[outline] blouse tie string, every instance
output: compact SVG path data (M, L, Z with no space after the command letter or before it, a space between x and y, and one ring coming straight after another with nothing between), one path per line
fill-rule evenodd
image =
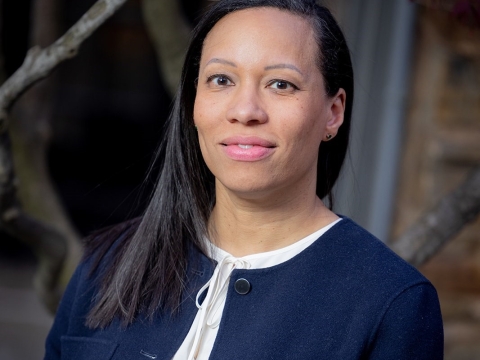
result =
M229 281L231 274L234 269L246 269L250 268L250 263L244 260L238 259L231 256L227 256L218 263L210 280L198 291L196 298L196 305L200 313L200 317L194 340L187 360L195 360L200 348L201 339L206 326L213 328L218 327L220 322L224 304L224 300L227 294ZM199 305L199 299L207 288L207 293L203 302Z

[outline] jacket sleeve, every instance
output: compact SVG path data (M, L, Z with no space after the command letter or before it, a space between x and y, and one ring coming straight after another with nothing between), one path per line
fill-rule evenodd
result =
M61 337L66 334L68 329L74 302L75 301L82 274L83 265L81 264L74 273L63 295L56 313L53 325L46 339L45 352L44 360L52 360L61 359Z
M367 358L371 360L443 360L444 343L442 318L437 293L433 286L428 283L421 283L408 288L398 295L391 303L378 327L370 348L370 354Z

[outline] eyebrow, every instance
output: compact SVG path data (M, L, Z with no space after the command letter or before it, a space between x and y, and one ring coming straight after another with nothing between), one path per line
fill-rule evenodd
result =
M303 76L303 74L300 69L295 66L291 64L285 63L279 63L281 64L276 64L267 66L263 69L267 70L280 69L285 69L285 68L293 70L297 72L301 75ZM212 59L208 61L206 65L208 65L212 63L216 63L228 65L233 67L237 67L237 65L233 62L224 59L218 58L212 58Z
M303 73L295 66L291 64L283 63L279 63L281 64L278 64L267 66L264 68L265 70L280 69L285 69L285 68L293 70L297 72L301 75L303 76Z
M218 58L212 58L212 59L208 61L206 65L208 65L212 63L218 63L228 65L233 67L237 67L236 64L230 61Z

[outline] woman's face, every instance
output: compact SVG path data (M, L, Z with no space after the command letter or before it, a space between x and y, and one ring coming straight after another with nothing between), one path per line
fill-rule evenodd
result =
M318 67L318 47L311 24L300 16L273 8L254 8L234 12L221 19L213 28L205 39L201 58L194 110L194 122L197 127L201 151L207 165L216 178L216 186L243 196L254 197L304 189L315 192L317 156L320 143L328 134L335 135L343 120L345 97L343 90L331 99L325 93L323 77Z

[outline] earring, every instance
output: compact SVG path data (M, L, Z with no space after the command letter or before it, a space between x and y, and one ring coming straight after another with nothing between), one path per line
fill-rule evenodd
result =
M326 134L326 140L328 141L332 139L333 137L333 135L331 134Z

